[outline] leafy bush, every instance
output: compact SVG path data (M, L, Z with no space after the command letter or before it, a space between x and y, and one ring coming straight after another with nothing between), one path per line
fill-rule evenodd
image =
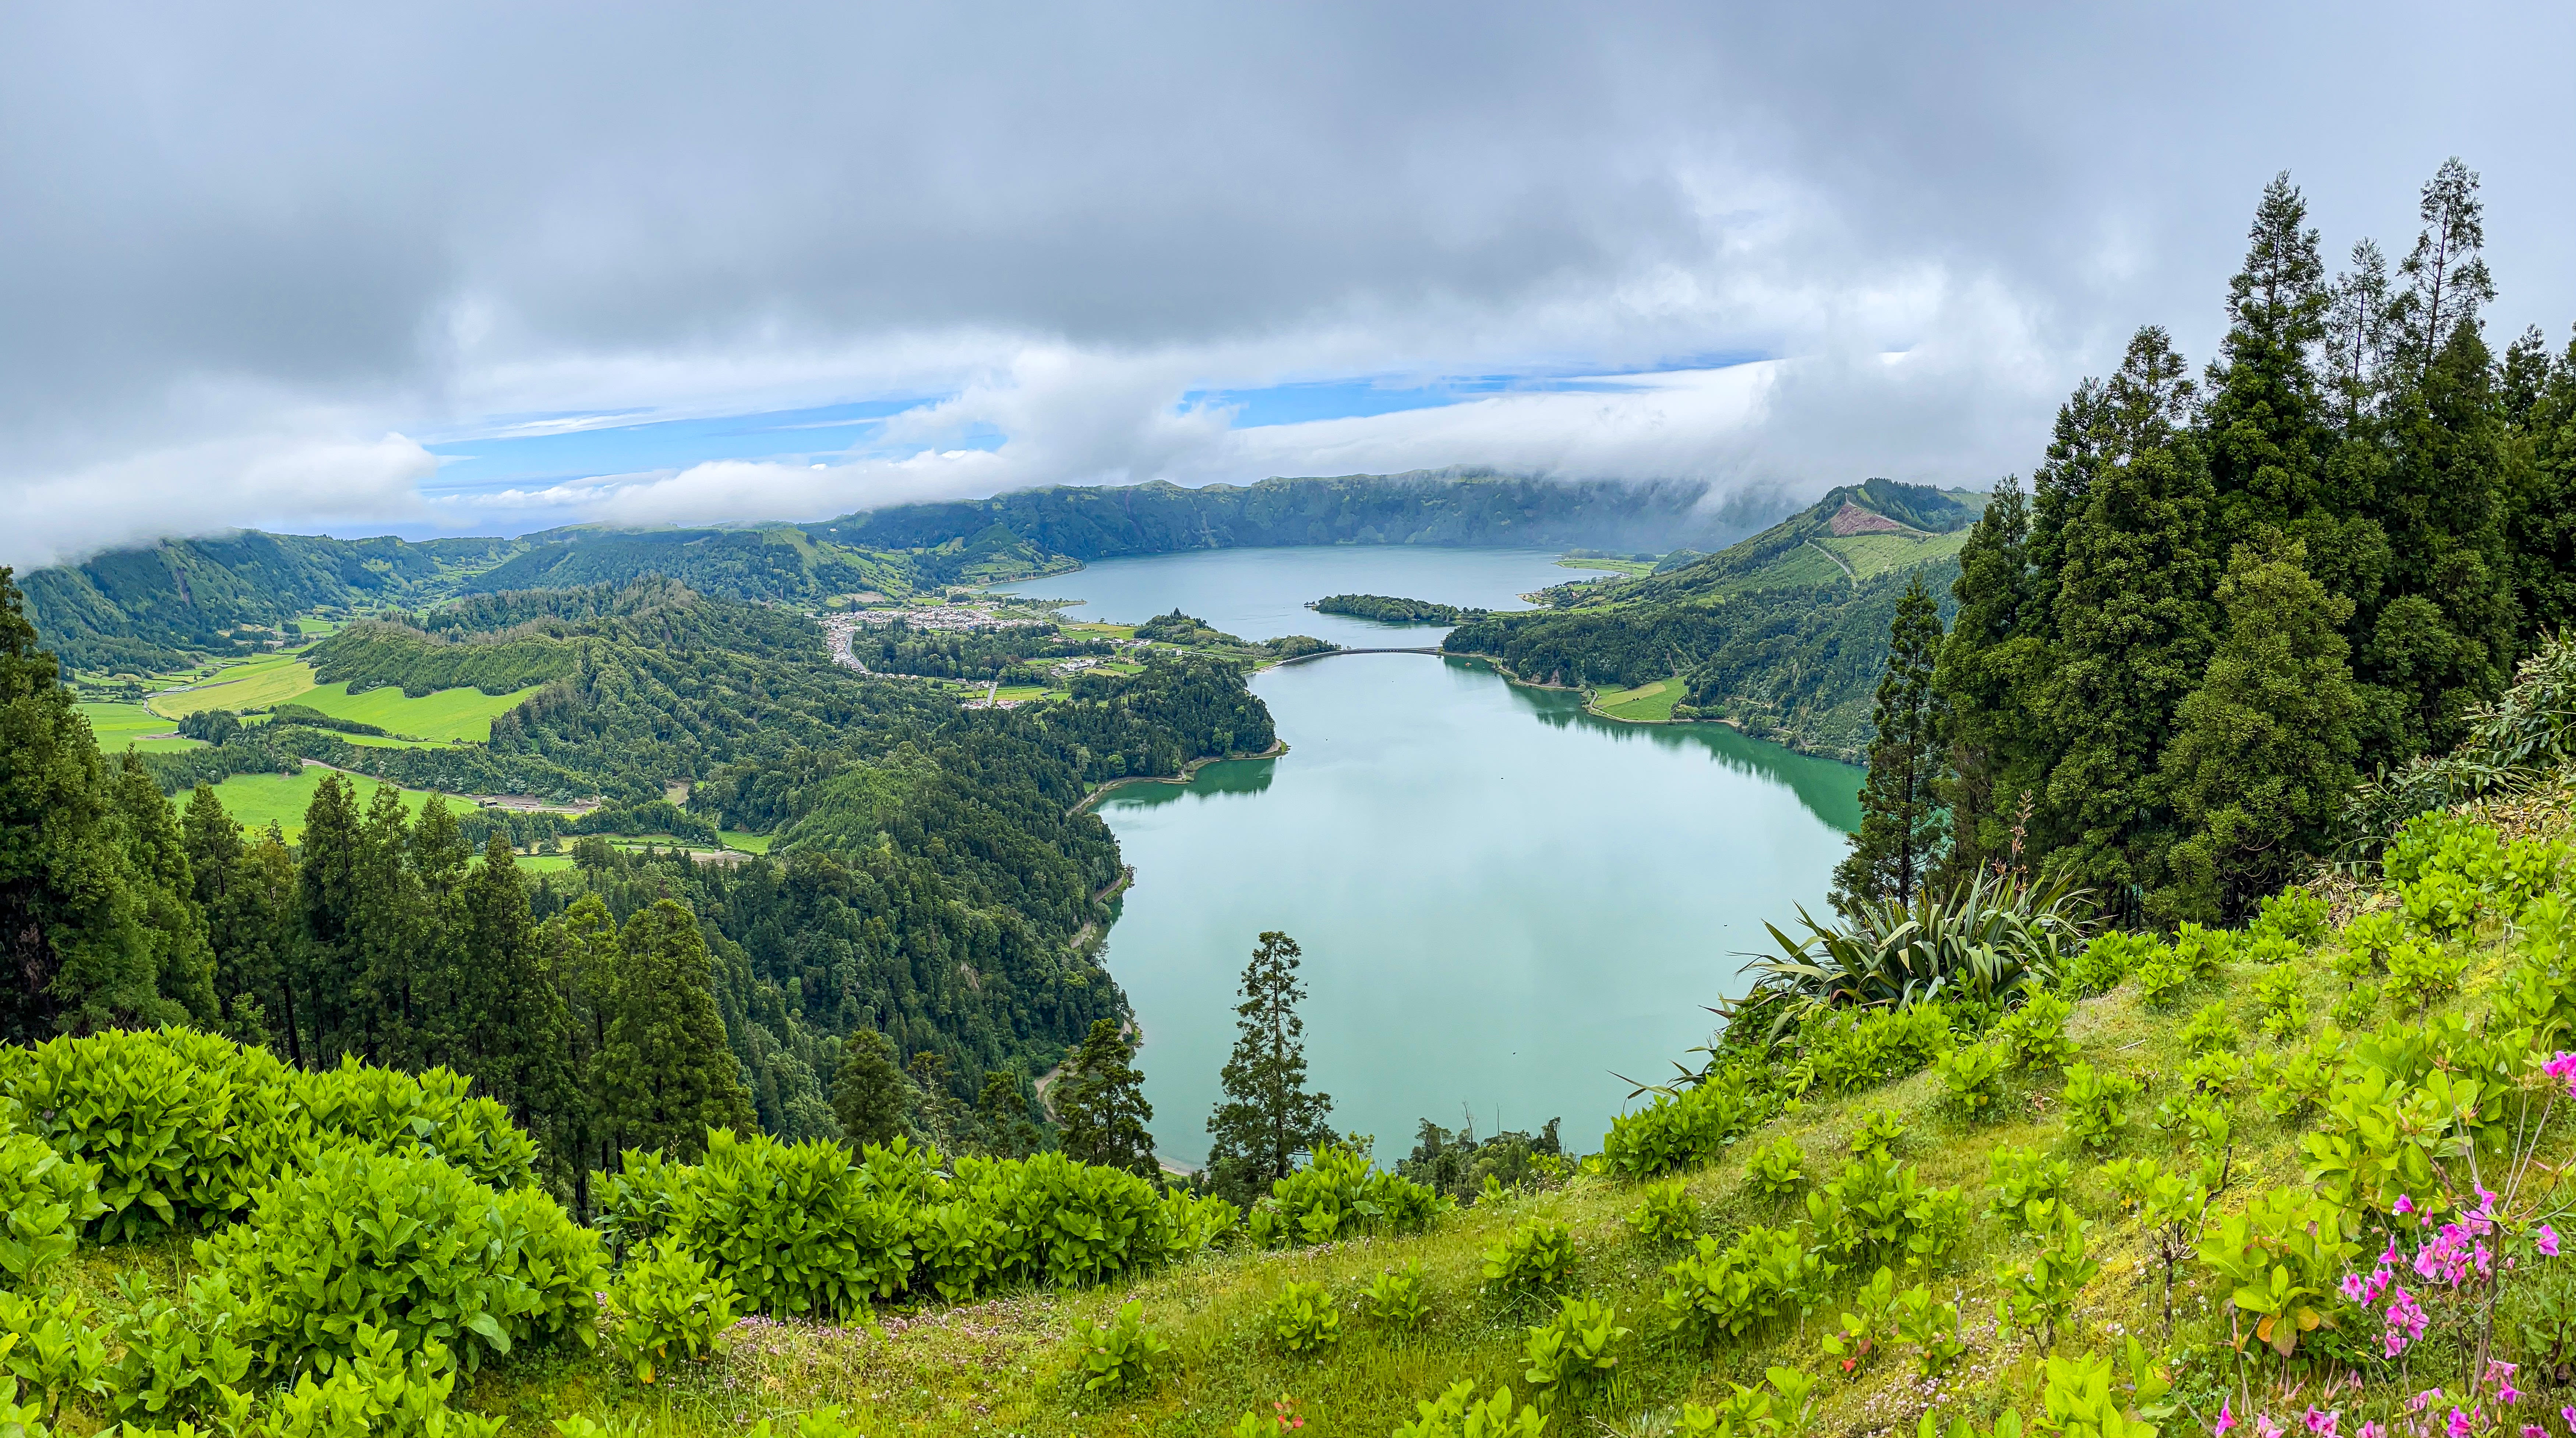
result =
M2186 1050L2193 1055L2202 1055L2215 1051L2235 1048L2241 1040L2241 1033L2230 1017L2225 1002L2213 1002L2201 1008L2181 1030L2179 1036Z
M1956 1304L1936 1302L1928 1283L1919 1283L1895 1295L1891 1306L1896 1339L1915 1348L1917 1376L1928 1379L1938 1377L1966 1353L1966 1343L1960 1338L1961 1318Z
M1682 1181L1676 1180L1650 1186L1643 1191L1639 1205L1627 1217L1626 1222L1639 1237L1651 1242L1672 1242L1690 1238L1696 1233L1700 1218L1699 1205L1689 1195Z
M1856 1156L1864 1156L1884 1160L1890 1157L1897 1142L1906 1132L1902 1118L1893 1109L1873 1108L1862 1113L1859 1121L1848 1142L1849 1151Z
M1945 1003L1927 1002L1893 1010L1877 1009L1857 1012L1816 1010L1798 1028L1796 1043L1803 1054L1815 1085L1829 1092L1852 1092L1907 1076L1929 1065L1952 1046L1951 1015Z
M2409 923L2445 941L2465 933L2476 925L2485 896L2469 877L2447 869L2431 869L2399 890L2400 907Z
M1725 1246L1710 1236L1698 1239L1693 1252L1662 1270L1669 1281L1658 1303L1671 1331L1706 1346L1721 1337L1738 1338L1756 1326L1780 1315L1799 1312L1812 1302L1836 1269L1820 1254L1809 1249L1794 1230L1753 1225Z
M1517 1225L1501 1242L1484 1252L1483 1272L1487 1287L1497 1293L1512 1294L1556 1287L1570 1276L1575 1253L1564 1225L1534 1220Z
M2326 935L2329 910L2326 901L2301 886L2293 885L2265 898L2261 903L2259 915L2251 928L2254 932L2278 935L2302 947L2312 947L2322 942Z
M1748 1093L1740 1084L1722 1079L1699 1084L1676 1094L1659 1094L1642 1110L1615 1118L1604 1140L1603 1156L1613 1170L1629 1177L1649 1177L1713 1160L1728 1144L1770 1116L1768 1100Z
M1747 1164L1746 1171L1749 1178L1767 1196L1775 1198L1785 1195L1804 1182L1806 1177L1802 1150L1794 1139L1783 1135L1756 1150Z
M2080 1062L2069 1066L2061 1098L2070 1135L2089 1148L2106 1148L2115 1143L2125 1122L2125 1106L2140 1094L2141 1084L2128 1074L2096 1070L2092 1065Z
M2041 1253L2027 1264L1999 1266L1995 1276L2001 1295L2001 1311L2011 1327L2037 1331L2042 1348L2052 1348L2057 1327L2064 1323L2082 1289L2101 1268L2100 1260L2089 1255L2084 1235L2091 1225L2061 1205Z
M0 1213L5 1213L5 1229L0 1229L0 1271L5 1271L9 1288L27 1288L51 1266L75 1252L81 1230L106 1210L97 1192L97 1166L61 1157L44 1141L19 1132L0 1138Z
M2304 1335L2332 1322L2337 1288L2358 1245L2344 1237L2342 1205L2302 1189L2282 1188L2258 1196L2244 1212L2225 1216L2207 1230L2198 1245L2198 1260L2233 1293L2232 1302L2241 1316L2239 1347L2248 1338L2271 1345L2283 1358L2291 1355Z
M2467 954L2419 939L2404 940L2389 954L2389 978L2384 990L2392 1003L2403 1009L2419 1011L2458 992L2467 964Z
M2073 1183L2073 1164L2065 1160L2052 1160L2036 1148L1999 1145L1990 1155L1990 1175L1996 1192L1987 1214L2011 1227L2037 1232L2052 1225L2063 1196Z
M2301 976L2296 968L2286 966L2265 971L2254 981L2253 990L2260 1032L2273 1041L2285 1041L2305 1031L2308 1021L2308 1012L2301 986Z
M1390 1438L1542 1438L1547 1428L1546 1415L1536 1406L1517 1407L1508 1385L1500 1386L1489 1398L1477 1400L1473 1380L1460 1380L1437 1399L1417 1403L1418 1419L1398 1425Z
M2149 963L2170 953L2154 936L2124 931L2108 931L2093 938L2064 967L2060 980L2072 994L2083 998L2110 992Z
M504 1420L450 1409L447 1405L458 1377L446 1346L434 1342L416 1351L406 1350L393 1334L361 1326L351 1334L351 1356L331 1366L326 1377L317 1380L313 1370L300 1374L293 1386L274 1392L259 1423L248 1422L247 1402L238 1402L218 1428L242 1433L263 1432L278 1438L341 1438L345 1435L371 1435L375 1438L497 1438Z
M1829 1241L1845 1257L1866 1261L1933 1262L1946 1255L1964 1233L1969 1212L1960 1189L1931 1187L1922 1181L1919 1168L1880 1157L1855 1158L1836 1179L1808 1197L1809 1229Z
M1321 1244L1369 1230L1413 1231L1422 1227L1451 1204L1431 1187L1373 1168L1367 1157L1348 1147L1327 1144L1314 1151L1307 1166L1273 1183L1271 1195L1256 1204L1256 1242Z
M1956 1048L1940 1060L1939 1070L1955 1104L1973 1121L1992 1117L2002 1098L2002 1081L2008 1065L2007 1051L2001 1041L1988 1041Z
M2356 980L2375 969L2384 968L2388 952L2405 937L2404 922L2398 914L2384 911L2357 914L2339 933L2336 971L2348 981Z
M2172 947L2173 961L2188 972L2194 980L2212 980L2235 955L2240 936L2233 931L2208 929L2194 922L2185 921L2179 925Z
M2022 991L2049 983L2062 959L2082 942L2084 894L2058 879L2035 884L1982 872L1946 892L1921 890L1909 905L1883 899L1863 901L1853 912L1848 928L1828 928L1800 908L1805 937L1794 940L1776 926L1768 926L1779 952L1755 958L1750 967L1760 975L1746 1005L1778 1007L1782 1023L1796 1022L1814 1009L1898 1009L1954 995L1973 1002L2008 1004Z
M212 1306L232 1313L240 1339L272 1369L289 1370L308 1356L349 1357L361 1327L393 1333L406 1353L436 1342L458 1348L467 1367L528 1342L567 1338L595 1343L595 1292L606 1280L596 1235L573 1224L549 1196L533 1191L493 1192L439 1159L338 1146L262 1188L244 1221L195 1246Z
M1821 1345L1825 1352L1838 1360L1842 1373L1854 1374L1870 1362L1892 1334L1895 1291L1892 1270L1882 1265L1871 1280L1854 1292L1852 1307L1839 1313L1837 1330L1824 1336Z
M1427 1313L1424 1273L1417 1259L1407 1259L1401 1266L1383 1271L1373 1279L1366 1295L1370 1316L1375 1322L1406 1330L1418 1328Z
M1079 1360L1086 1392L1113 1393L1137 1390L1152 1383L1155 1364L1169 1352L1169 1343L1142 1325L1141 1301L1130 1301L1118 1307L1112 1321L1091 1326L1084 1338Z
M2281 933L2257 929L2248 931L2238 948L2240 955L2253 966L2266 968L2291 964L2302 957L2307 950L2297 941Z
M2046 1072L2060 1069L2074 1055L2074 1048L2065 1031L2073 1012L2073 1004L2057 992L2044 990L2033 994L2026 1003L2000 1026L1999 1037L2010 1047L2016 1069Z
M2143 996L2150 1007L2165 1008L2178 998L2182 989L2192 981L2193 976L2189 968L2169 955L2160 953L2138 969L2136 976Z
M2359 1029L2367 1026L2376 1009L2381 993L2380 985L2363 983L2356 985L2336 1001L2329 1012L2330 1022L2347 1029Z
M695 1361L712 1355L717 1337L735 1321L738 1295L729 1281L712 1275L708 1263L693 1257L667 1237L656 1240L651 1253L627 1264L607 1294L617 1321L614 1340L619 1357L631 1366L639 1382L654 1384L659 1366L670 1360L675 1347L681 1357Z
M1559 1311L1548 1323L1529 1329L1523 1352L1524 1378L1536 1393L1535 1403L1543 1413L1561 1404L1586 1403L1610 1389L1619 1361L1616 1353L1632 1330L1617 1325L1615 1312L1607 1303L1569 1296L1561 1300Z
M1320 1283L1291 1281L1270 1305L1264 1319L1270 1336L1290 1354L1308 1354L1337 1344L1341 1337L1339 1312L1328 1290Z

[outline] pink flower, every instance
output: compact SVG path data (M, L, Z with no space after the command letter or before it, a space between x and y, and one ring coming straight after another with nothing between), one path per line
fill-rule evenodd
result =
M2409 1196L2401 1193L2395 1201L2392 1211L2395 1215L2402 1216L2415 1212L2414 1206Z
M2546 1438L2545 1430L2541 1426L2534 1424L2523 1424L2520 1431L2521 1438Z
M2227 1400L2224 1399L2213 1430L2214 1438L2222 1438L2236 1426L2238 1420L2233 1416ZM2571 1417L2570 1422L2576 1425L2576 1417Z
M2451 1411L2445 1430L2447 1438L2471 1438L2472 1429L2468 1415L2455 1406Z
M2331 1411L2323 1411L2309 1405L2303 1416L2305 1426L2310 1433L2321 1435L2321 1438L2335 1438L2339 1414Z
M2571 1089L2576 1091L2576 1053L2559 1052L2543 1063L2544 1073L2552 1077L2571 1080Z
M2383 1424L2376 1420L2366 1420L2359 1431L2357 1438L2386 1438L2386 1430Z
M2561 1417L2569 1426L2572 1431L2576 1431L2576 1404L2561 1408Z
M2341 1291L2348 1300L2358 1303L2367 1302L2367 1287L2364 1278L2358 1273L2350 1273L2342 1280Z
M2284 1429L2266 1413L2258 1414L2255 1424L2257 1438L2281 1438Z
M2537 1225L2535 1245L2539 1253L2546 1257L2554 1258L2560 1255L2559 1239L2552 1226L2546 1223Z
M2497 1386L2499 1402L2509 1405L2517 1402L2525 1395L2512 1386L2511 1379L2518 1366L2513 1363L2491 1358L2488 1365L2487 1379Z

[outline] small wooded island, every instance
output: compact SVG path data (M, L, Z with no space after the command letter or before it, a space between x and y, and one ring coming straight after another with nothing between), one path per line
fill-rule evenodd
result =
M1375 595L1341 594L1326 597L1307 606L1321 613L1345 615L1398 624L1455 624L1485 617L1489 610L1466 608L1422 600Z

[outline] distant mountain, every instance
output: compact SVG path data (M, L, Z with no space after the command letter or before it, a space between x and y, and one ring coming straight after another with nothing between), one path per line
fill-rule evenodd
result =
M1119 487L1048 487L978 500L898 506L804 526L817 539L869 549L909 549L960 541L998 527L1046 552L1082 560L1207 548L1341 544L1550 547L1593 544L1628 551L1725 544L1784 512L1784 503L1768 493L1719 497L1701 482L1561 482L1503 475L1489 470L1455 468L1394 474L1265 479L1249 486L1217 485L1192 489L1161 482Z
M1452 630L1444 649L1494 658L1522 679L1595 688L1625 688L1679 675L1688 691L1677 717L1717 718L1806 751L1857 761L1869 738L1869 711L1897 595L1920 572L1948 610L1959 548L1986 500L1983 494L1874 480L1830 491L1807 509L1731 547L1638 580L1558 586L1547 595L1560 606L1540 612L1496 615Z

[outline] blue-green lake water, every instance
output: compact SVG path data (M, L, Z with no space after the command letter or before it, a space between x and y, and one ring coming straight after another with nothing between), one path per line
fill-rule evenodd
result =
M1529 1129L1561 1116L1569 1145L1590 1152L1637 1079L1658 1079L1711 1032L1707 1006L1742 990L1740 951L1763 947L1763 923L1820 906L1857 814L1858 769L1801 756L1714 725L1628 725L1587 715L1575 693L1515 686L1474 662L1416 654L1332 656L1254 677L1290 750L1278 759L1210 764L1191 783L1126 785L1099 804L1137 875L1108 938L1107 965L1135 1007L1158 1148L1170 1162L1198 1165L1232 1032L1236 982L1260 931L1285 930L1304 948L1306 1034L1313 1086L1334 1096L1336 1128L1375 1135L1381 1162L1403 1156L1420 1121ZM1016 587L1029 594L1084 599L1073 616L1133 621L1176 607L1250 640L1302 632L1353 646L1433 645L1444 631L1316 615L1302 603L1334 592L1368 592L1487 607L1516 607L1516 594L1572 576L1543 552L1379 547L1215 551L1114 561Z

